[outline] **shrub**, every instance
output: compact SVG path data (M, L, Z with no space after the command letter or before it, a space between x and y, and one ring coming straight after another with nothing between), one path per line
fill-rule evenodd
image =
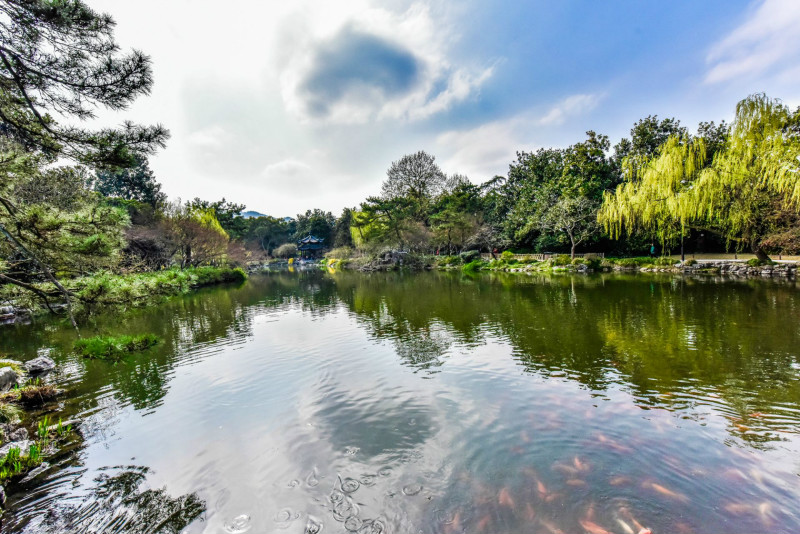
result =
M582 265L587 264L587 261L585 259L581 258L576 258L571 261L572 266L573 265Z
M144 334L137 336L129 336L125 335L116 337L106 336L97 336L90 338L80 339L75 342L74 347L84 358L99 359L117 361L127 354L146 350L154 346L161 341L155 334Z
M461 263L461 256L440 256L437 261L438 264L446 266L452 265L456 265Z
M513 259L514 255L511 251L506 250L501 253L500 258L507 261Z
M340 260L344 259L348 259L352 257L354 252L352 248L348 247L338 247L331 250L326 254L326 258L331 259L336 259Z
M552 258L553 261L553 265L558 266L563 266L568 265L572 262L572 258L568 255L564 254L559 254Z
M753 258L747 261L747 265L754 267L764 266L769 265L773 265L776 263L770 260L766 260L762 261L757 258Z
M288 258L293 257L297 255L297 246L292 243L286 243L274 249L273 254L277 257L284 258Z
M693 259L687 259L689 260L685 260L683 263L684 266L692 266L697 264L697 261Z
M462 266L462 272L475 272L481 270L485 263L481 260L474 260Z
M655 260L654 264L660 266L670 266L674 265L680 261L680 260L675 259L668 257L660 257Z
M463 263L469 263L480 258L480 250L468 250L460 253L459 257L460 256Z

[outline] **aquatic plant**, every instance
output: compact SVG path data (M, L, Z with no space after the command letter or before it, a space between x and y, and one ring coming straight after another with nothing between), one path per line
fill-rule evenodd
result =
M22 474L30 469L39 465L42 463L41 448L39 444L32 444L26 454L23 455L21 450L17 447L11 448L5 456L0 459L0 483L4 483L8 480Z
M13 392L18 402L28 408L41 406L47 402L54 400L58 395L58 391L53 385L42 385L39 380L22 387L17 387Z
M126 355L131 353L144 351L156 345L161 341L159 337L154 334L144 334L136 336L97 336L90 338L80 339L75 342L74 347L84 358L99 359L117 361Z

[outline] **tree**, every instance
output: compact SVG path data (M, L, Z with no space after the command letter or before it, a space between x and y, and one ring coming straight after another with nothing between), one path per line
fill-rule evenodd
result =
M58 278L76 276L116 266L123 243L123 233L129 219L123 210L108 205L85 187L87 176L84 169L77 167L54 167L40 168L42 159L30 154L21 155L13 151L4 153L7 157L0 173L0 277L0 285L10 284L29 292L51 311L55 311L58 297L62 298L73 325L77 329L71 306L73 295Z
M411 213L415 206L413 201L405 197L388 198L380 197L368 197L361 205L361 211L354 214L353 226L359 231L359 244L370 242L382 244L394 244L405 250L406 242L404 235L405 231L409 228L411 220Z
M66 117L82 120L93 119L97 105L116 110L126 109L138 96L149 93L152 85L152 73L149 58L138 50L122 56L113 38L114 21L109 15L96 13L80 0L4 0L0 5L0 72L0 118L3 135L17 142L27 150L38 150L51 155L57 154L94 167L112 168L132 166L134 155L151 153L155 148L164 146L169 133L161 125L146 127L127 122L119 129L89 130L72 125L58 125L48 113L53 110Z
M562 197L549 207L541 219L540 225L542 229L566 233L570 243L570 257L574 260L576 247L594 234L597 228L597 213L600 202L585 196Z
M618 187L614 194L606 194L599 219L615 237L642 227L666 240L689 227L719 234L738 247L747 246L761 260L768 260L764 247L766 237L776 232L776 213L784 212L797 213L800 208L800 137L796 132L800 111L792 112L778 100L756 93L737 104L736 116L724 145L709 164L706 138L671 137L641 169L640 177Z
M351 231L351 227L353 222L353 210L349 208L344 208L340 217L336 221L334 226L333 245L335 247L353 247L354 245Z
M440 193L443 189L447 180L446 176L435 162L435 157L422 151L413 154L403 156L400 160L392 162L387 172L387 178L382 185L382 196L387 199L407 198L416 203L415 216L421 220L424 218L426 209L431 199Z
M288 242L294 233L288 224L282 220L269 216L254 218L248 220L249 227L247 234L248 239L256 241L261 249L268 254L272 253L273 249L279 245Z
M161 185L157 181L152 171L149 167L147 159L138 154L134 159L135 163L133 167L114 170L106 170L98 171L92 185L93 189L105 196L137 201L148 204L154 208L167 200L166 194L161 191Z
M299 240L309 235L313 235L324 240L325 246L330 246L332 242L333 231L336 221L332 213L317 209L312 210L307 210L305 214L298 214L296 221L295 239Z
M246 209L246 205L228 202L223 197L220 201L210 202L196 197L189 203L189 207L195 210L204 211L211 210L222 228L232 238L238 239L243 237L247 230L247 220L241 216L241 212Z

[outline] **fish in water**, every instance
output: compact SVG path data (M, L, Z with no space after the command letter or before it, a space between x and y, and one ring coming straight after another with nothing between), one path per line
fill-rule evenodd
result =
M653 482L649 482L644 484L644 488L649 488L663 495L672 499L684 502L688 501L688 497L680 493L671 490L667 488L660 484Z
M633 515L627 507L623 507L619 509L620 516L621 515L633 524L635 528L640 530L646 529Z
M513 499L510 494L509 490L507 488L503 488L500 492L498 496L498 502L500 506L504 506L514 510L515 507L515 503Z
M633 528L620 518L616 518L617 523L619 524L625 534L635 534Z
M479 521L477 525L477 529L478 531L482 531L486 529L490 522L491 518L488 514Z
M526 509L525 516L528 521L532 521L536 518L536 514L535 510L530 503L526 503Z
M615 476L610 479L609 483L613 486L617 486L629 484L631 483L631 479L629 477L625 476Z
M587 484L584 480L578 479L570 479L566 481L566 485L567 484L574 487L583 487L587 485Z
M547 488L546 487L543 482L537 479L536 481L537 483L537 490L541 498L546 498L548 494Z
M576 468L572 466L559 463L557 463L552 466L552 470L561 472L569 476L576 476L580 471Z
M587 532L591 534L614 534L612 533L596 523L590 520L583 519L579 521L582 528Z
M589 466L585 462L581 461L579 457L575 455L573 462L573 464L578 471L583 472L587 471L589 470Z

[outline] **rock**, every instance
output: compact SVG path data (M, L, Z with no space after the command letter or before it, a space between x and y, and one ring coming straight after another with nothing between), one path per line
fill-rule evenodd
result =
M28 431L24 428L17 428L17 429L9 433L8 436L9 441L24 441L28 439Z
M38 375L50 372L51 370L55 368L55 362L51 359L45 356L40 356L32 360L25 362L24 366L28 373L32 375Z
M9 390L18 384L19 376L15 370L7 366L0 368L0 392L4 392Z
M10 450L14 448L18 448L21 454L26 455L29 451L30 447L36 443L30 440L22 440L8 443L0 447L0 457L6 456Z
M6 495L3 487L1 485L0 488L0 507L5 507L6 501Z

